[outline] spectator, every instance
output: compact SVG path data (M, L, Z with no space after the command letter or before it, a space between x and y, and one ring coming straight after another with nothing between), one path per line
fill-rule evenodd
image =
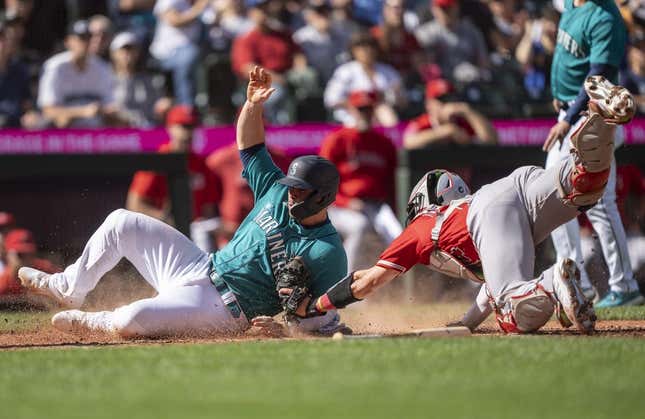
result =
M431 9L434 20L420 26L415 34L419 42L429 55L441 68L444 77L448 78L460 83L467 83L488 78L489 63L486 44L481 33L469 20L460 18L460 7L459 0L433 0Z
M91 35L89 45L89 52L99 57L108 62L110 58L110 45L113 35L112 23L106 16L100 15L94 15L89 20L89 30Z
M542 16L538 18L532 19L526 22L523 36L516 48L515 53L516 60L524 67L524 86L531 99L545 99L548 94L550 67L555 49L558 15L553 8L545 8Z
M17 274L18 270L22 267L27 266L39 266L35 268L48 273L60 272L60 269L47 260L38 258L36 256L37 247L31 232L24 229L12 229L6 236L4 240L4 246L6 254L6 265L4 269L0 274L0 298L12 295L23 294L24 291Z
M291 69L304 70L307 66L306 59L294 41L290 32L282 21L284 8L282 0L251 0L246 2L249 7L249 15L254 24L254 29L234 41L231 58L233 69L240 78L246 79L250 70L257 65L261 66L270 72L273 82L273 88L277 90L265 104L264 113L265 118L271 123L283 124L291 122L293 118L293 101L289 96L287 80L287 74Z
M426 113L410 122L406 128L404 135L404 148L409 149L414 149L426 147L430 145L451 143L462 144L469 144L475 142L490 144L497 143L497 133L489 121L482 115L474 110L466 103L458 101L459 97L454 92L453 86L447 81L443 79L436 79L428 82L426 89Z
M114 24L117 31L133 31L143 43L141 44L147 47L152 39L154 32L156 21L153 10L156 0L108 0L107 7L111 20Z
M206 25L207 41L210 47L207 55L201 63L202 68L205 72L208 98L208 124L230 124L234 120L236 111L233 102L238 85L236 76L233 72L231 64L231 50L234 39L244 35L254 28L253 22L247 17L243 0L212 0L210 6L202 16L202 22Z
M159 153L188 153L188 167L190 178L190 185L192 192L192 213L191 236L196 245L205 251L212 251L211 233L217 228L218 222L215 218L217 214L216 204L220 199L221 186L207 167L203 158L192 152L193 131L199 123L199 118L194 108L183 105L177 105L168 112L166 120L166 126L171 140L160 148ZM174 221L170 212L169 191L166 177L158 173L146 171L136 172L128 193L126 206L129 210L143 213L173 225Z
M7 14L12 14L20 17L24 23L25 31L22 46L25 51L34 62L42 63L41 58L50 56L59 43L64 39L66 32L66 28L63 22L68 22L67 15L66 0L54 0L40 1L36 2L32 0L5 0L5 10Z
M634 96L637 108L637 112L641 114L645 114L645 33L641 32L634 36L632 40L632 45L628 47L627 56L627 68L621 73L621 84L625 86Z
M29 86L28 72L25 65L21 61L15 57L15 50L8 45L10 41L6 37L5 30L2 22L0 20L0 128L11 127L20 127L20 121L25 110L31 107L31 96Z
M241 223L253 207L254 203L253 194L247 182L242 176L242 164L236 143L226 147L221 148L207 157L205 165L222 181L222 191L219 211L221 223L216 233L217 248L221 248L230 240ZM274 162L285 174L291 161L283 152L270 147L268 149Z
M348 258L348 269L352 271L361 268L359 258L364 251L363 243L365 234L373 228L387 245L403 231L389 204L393 202L394 194L394 182L397 159L396 148L390 139L373 130L371 123L377 102L377 93L367 91L354 91L349 95L348 109L357 123L351 128L346 127L330 134L322 143L320 155L332 161L340 172L340 184L335 203L329 210L329 218L344 239L344 245Z
M311 3L304 9L304 16L306 25L294 33L293 39L303 51L307 59L308 64L314 68L318 74L320 82L324 85L328 82L337 66L343 62L346 58L346 53L348 44L348 40L343 32L339 31L331 22L330 17L331 7L326 3L322 3L318 5Z
M342 33L344 38L348 40L356 33L362 29L360 25L353 18L352 4L354 0L330 0L331 8L331 14L332 26ZM320 0L323 2L326 0Z
M158 19L155 35L150 48L150 53L159 63L163 70L172 72L174 92L176 103L193 106L195 97L195 86L193 73L198 60L200 51L198 45L201 29L199 17L209 4L209 0L158 0L155 5L154 12Z
M4 239L6 235L9 231L15 227L15 220L12 214L7 212L2 211L0 214L0 274L3 270L6 265L6 254L4 246Z
M507 56L514 50L522 38L528 16L527 12L525 8L519 9L516 0L493 0L488 2L489 7L493 15L498 37L496 45L497 52Z
M404 0L385 0L382 13L383 19L382 23L378 26L373 27L370 31L372 35L377 41L379 46L381 61L391 65L401 74L404 79L408 79L412 74L418 74L418 69L422 61L421 48L413 34L407 31L404 25L404 18L405 4Z
M160 92L153 86L149 75L138 70L138 63L141 51L140 39L133 32L122 32L115 37L110 46L112 62L116 78L114 97L119 110L119 117L126 125L140 127L149 127L155 125L160 116L165 114L171 106L171 99L161 96Z
M117 113L113 99L114 76L108 65L98 58L89 53L89 43L90 35L88 21L81 20L71 24L66 41L67 51L53 56L45 63L39 86L38 104L46 118L54 123L58 127L96 127L101 126Z
M353 119L353 115L346 106L348 97L351 90L375 91L383 100L375 109L374 115L376 122L384 126L394 126L398 121L398 117L394 108L402 106L405 102L402 92L402 81L397 71L392 67L386 64L377 62L378 46L375 39L368 33L358 33L352 37L350 48L354 60L338 67L327 85L324 98L326 107L334 112L334 118L349 127L357 122Z
M234 39L244 35L252 30L254 26L252 21L244 14L243 0L212 0L210 6L203 14L202 21L208 26L208 37L211 49L215 51L229 53Z

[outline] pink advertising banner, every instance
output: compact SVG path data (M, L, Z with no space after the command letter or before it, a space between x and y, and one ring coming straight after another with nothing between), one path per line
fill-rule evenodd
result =
M153 152L169 139L163 128L145 129L97 129L93 130L69 129L56 129L36 131L10 130L0 130L0 154L44 154L99 153L128 153ZM304 154L317 152L324 137L339 126L329 124L297 124L299 125L268 127L266 131L267 143L292 155ZM552 119L532 120L498 120L493 123L498 132L501 146L520 146L541 145L553 123ZM198 130L195 135L194 148L197 153L204 155L233 143L235 139L235 130L233 126L207 127ZM626 144L645 144L645 118L638 118L625 127ZM405 124L396 127L381 130L397 144L401 146Z

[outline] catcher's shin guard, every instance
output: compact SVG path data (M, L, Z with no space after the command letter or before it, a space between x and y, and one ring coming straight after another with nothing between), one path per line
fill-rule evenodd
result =
M635 111L634 101L631 95L625 88L614 85L601 76L589 76L585 82L585 89L590 97L588 114L575 132L570 136L571 152L575 157L576 166L571 175L573 189L570 193L566 193L561 189L564 201L568 205L579 207L593 206L603 194L609 175L609 170L613 157L616 124L624 124L631 120Z
M491 297L491 303L495 311L497 323L502 330L507 333L528 333L536 331L547 323L554 311L555 306L553 297L538 284L536 284L535 288L525 294L508 297L502 306L495 304Z

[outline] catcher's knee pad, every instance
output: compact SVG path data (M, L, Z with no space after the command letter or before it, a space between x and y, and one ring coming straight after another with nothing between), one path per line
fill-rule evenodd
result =
M534 332L546 324L553 314L555 307L553 298L539 285L531 291L522 295L514 296L509 297L504 305L496 309L496 316L498 324L502 330L508 333L525 333Z

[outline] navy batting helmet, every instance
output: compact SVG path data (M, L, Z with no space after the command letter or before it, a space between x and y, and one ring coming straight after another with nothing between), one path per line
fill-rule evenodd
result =
M340 181L340 176L334 164L328 160L322 157L314 155L309 155L295 158L290 165L286 176L278 181L278 183L291 187L302 189L309 189L313 191L305 200L294 205L289 209L290 215L297 220L301 220L317 213L328 206L335 201Z

